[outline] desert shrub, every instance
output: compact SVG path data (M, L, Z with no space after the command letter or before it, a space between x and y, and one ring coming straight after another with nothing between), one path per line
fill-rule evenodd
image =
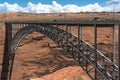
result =
M80 76L76 79L79 80L86 80L82 77Z

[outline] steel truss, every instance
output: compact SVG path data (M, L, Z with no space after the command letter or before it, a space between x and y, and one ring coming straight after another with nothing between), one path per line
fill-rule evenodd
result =
M119 74L120 70L119 68L120 64L118 65L114 63L114 60L112 61L97 49L97 27L102 26L107 26L114 27L115 25L114 23L110 23L94 22L87 22L89 23L84 22L80 23L72 22L33 22L6 22L5 24L6 28L5 43L3 59L2 69L1 80L11 80L12 71L13 67L14 59L16 51L20 43L28 33L37 32L41 33L45 35L56 43L62 48L77 62L78 62L81 67L88 75L92 80L119 80L120 72ZM91 45L84 40L82 38L82 26L86 26L84 25L94 26L94 46ZM77 26L78 28L78 34L77 36L73 34L72 33L71 26ZM60 27L61 25L64 26L64 29ZM120 34L119 36L119 42L120 40ZM119 30L119 35L120 33L120 29ZM120 53L120 48L119 51ZM120 58L119 61L120 63ZM120 27L120 23L119 26ZM114 45L113 47L115 47ZM114 73L114 77L113 75Z

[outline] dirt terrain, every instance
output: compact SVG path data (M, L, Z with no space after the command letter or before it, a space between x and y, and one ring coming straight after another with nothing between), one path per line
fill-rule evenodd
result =
M35 32L33 33L28 35L21 43L17 51L15 59L13 71L12 80L26 80L30 79L41 80L80 80L80 78L84 78L84 80L90 80L89 78L79 66L67 53L51 40L44 35ZM113 13L85 13L67 14L36 14L18 13L0 13L0 72L1 70L2 60L4 44L4 36L5 32L4 23L7 20L58 20L58 21L62 19L71 20L88 20L86 21L92 20L96 17L100 17L100 20L113 20ZM112 30L111 28L99 28L98 33L99 36L98 41L98 46L104 46L103 48L99 47L101 48L99 50L105 53L110 52L112 43L112 32L111 34ZM93 28L87 27L85 28L83 28L83 39L92 45L94 45L93 40L94 42L93 37L94 35ZM120 20L120 13L115 13L115 19L116 21ZM72 28L73 33L77 35L77 28L75 27ZM116 26L116 32L115 30L116 35L117 36L118 31ZM50 44L50 48L48 47L48 43ZM116 44L118 42L116 37ZM35 79L35 78L39 78L40 79Z
M33 34L29 34L21 43L20 46L17 50L16 56L15 59L13 71L12 80L27 80L31 78L36 78L41 77L42 80L76 80L80 78L86 78L84 79L89 80L89 78L87 76L75 61L62 49L51 40L45 36L41 34L37 33L31 33ZM0 56L1 62L0 60L0 65L2 64L2 60L3 46L3 41L4 40L0 41ZM3 34L2 35L4 34L4 30L3 28L0 28L0 32L3 32ZM1 36L1 40L2 38L3 40L4 36ZM50 44L50 48L48 47L48 43Z

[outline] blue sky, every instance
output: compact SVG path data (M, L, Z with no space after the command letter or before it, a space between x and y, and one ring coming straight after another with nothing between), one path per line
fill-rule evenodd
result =
M58 2L58 3L63 5L70 4L75 4L80 6L81 5L85 5L89 4L98 3L102 5L106 3L106 2L110 0L54 0L54 1ZM16 3L20 5L21 6L27 6L25 5L29 2L31 2L35 4L39 3L48 4L52 4L52 2L53 0L0 0L0 3L8 2L8 3L12 4Z
M118 12L120 11L120 0L53 0L55 1L51 0L0 0L0 12L25 12L40 13L55 13L70 12L95 12L108 11L110 11L108 12L113 11L114 6L115 4L115 11Z

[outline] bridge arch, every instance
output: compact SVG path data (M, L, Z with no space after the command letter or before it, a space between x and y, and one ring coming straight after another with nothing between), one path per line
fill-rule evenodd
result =
M29 25L27 26L26 26L22 28L17 32L16 33L13 38L11 44L10 55L10 59L9 63L10 61L9 72L10 70L9 74L8 78L9 76L9 80L11 79L12 72L14 61L15 56L16 52L17 49L21 41L29 34L35 32L43 34L49 38L51 38L47 35L50 35L55 36L50 39L54 41L56 37L54 37L58 35L57 34L53 34L51 28L47 28L50 27L52 27L53 31L55 30L53 29L58 29L53 27L53 26L49 26L35 25Z
M43 31L42 26L32 25L29 26L26 26L20 29L14 36L12 40L11 47L11 52L14 53L19 45L20 43L25 37L26 36L31 33L35 32L42 33L40 30L41 28ZM39 29L39 30L38 31L38 29Z

